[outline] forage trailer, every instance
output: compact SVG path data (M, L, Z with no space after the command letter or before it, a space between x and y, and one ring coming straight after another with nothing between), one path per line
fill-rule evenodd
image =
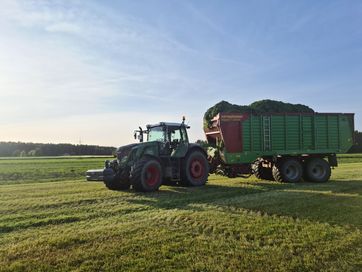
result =
M346 153L353 144L354 122L354 114L344 113L292 113L264 114L256 115L248 113L219 113L212 120L210 125L204 129L208 143L213 147L208 149L208 159L210 163L210 172L232 177L243 176L253 174L258 178L283 182L297 182L302 179L314 182L325 182L329 180L331 173L331 167L337 167L336 153Z

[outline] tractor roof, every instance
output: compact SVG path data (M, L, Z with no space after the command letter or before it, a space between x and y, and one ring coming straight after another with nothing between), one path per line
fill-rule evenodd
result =
M175 128L180 128L182 126L186 126L184 127L189 128L189 126L184 124L185 123L181 123L165 122L160 122L156 124L151 124L147 125L147 128L151 128L155 127L164 126Z

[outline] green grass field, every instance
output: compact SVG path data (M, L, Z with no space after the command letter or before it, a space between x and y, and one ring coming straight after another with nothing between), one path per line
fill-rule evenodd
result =
M285 184L247 179L229 179L211 175L208 184L201 188L191 188L162 186L159 192L143 194L131 191L117 192L107 190L101 182L84 182L84 171L90 168L102 168L104 158L92 158L0 159L0 271L174 271L362 271L362 155L345 155L340 158L340 166L332 171L332 181L324 184L301 183L297 184Z
M62 181L66 181L78 179L84 179L85 173L88 169L103 168L105 159L115 159L110 157L57 157L23 158L10 158L0 159L0 184L31 183L47 182Z

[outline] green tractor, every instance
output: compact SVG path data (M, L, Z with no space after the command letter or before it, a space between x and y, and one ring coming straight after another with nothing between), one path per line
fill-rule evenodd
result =
M147 125L146 131L140 127L134 134L135 139L139 139L139 143L123 146L117 149L116 155L117 159L105 162L105 168L102 170L92 170L87 171L87 178L92 176L97 176L96 171L97 171L103 180L107 188L114 190L127 190L132 186L136 191L149 192L158 190L162 184L179 184L185 186L200 186L205 185L209 174L209 166L206 154L202 147L196 144L189 143L188 139L187 130L190 127L185 124L183 119L183 123L172 123L162 122L152 125Z

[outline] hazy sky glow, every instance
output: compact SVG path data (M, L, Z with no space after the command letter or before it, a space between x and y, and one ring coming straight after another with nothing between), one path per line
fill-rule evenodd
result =
M185 114L191 127L190 133L192 141L202 137L202 117L206 109L222 99L239 104L248 104L254 101L267 98L308 105L320 112L356 112L356 128L362 131L362 1L233 1L187 0L101 1L31 1L1 0L0 14L0 141L64 142L94 144L118 146L133 141L132 131L140 125L162 121L180 121Z

